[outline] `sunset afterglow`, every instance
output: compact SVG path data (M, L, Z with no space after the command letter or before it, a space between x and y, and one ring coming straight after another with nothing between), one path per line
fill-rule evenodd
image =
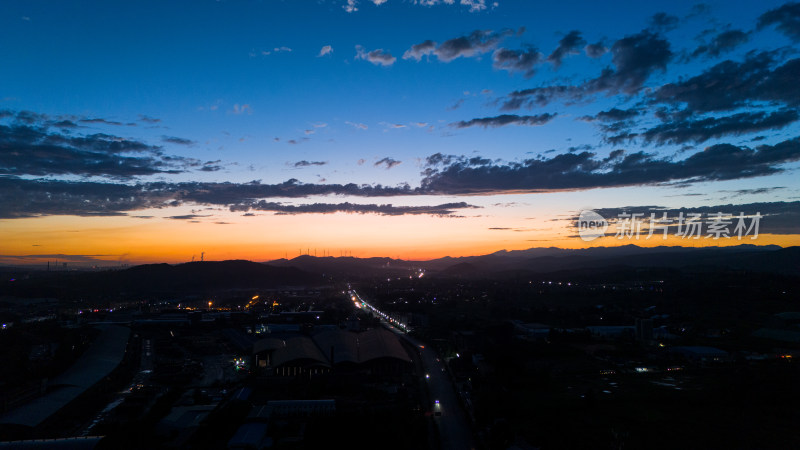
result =
M265 261L302 254L417 259L472 255L535 247L775 245L800 245L800 129L796 6L773 1L737 4L680 2L593 2L329 0L314 2L163 2L118 4L23 1L6 2L0 24L2 68L0 82L0 264L41 264L55 260L81 266L234 259ZM605 237L589 242L577 237L576 217L586 209L616 213L701 212L706 227L711 213L762 215L758 237L712 239L704 229L699 240L671 234L667 239L618 239L613 225Z

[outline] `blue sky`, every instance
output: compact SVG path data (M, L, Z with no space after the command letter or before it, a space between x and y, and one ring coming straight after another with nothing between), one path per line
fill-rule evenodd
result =
M534 239L498 238L489 229L513 228L531 217L568 217L584 207L662 206L672 208L784 201L786 211L796 211L800 93L797 86L800 4L780 2L600 2L323 0L312 1L70 2L8 1L0 18L0 151L0 190L16 200L0 203L0 227L14 230L62 216L88 217L94 230L122 217L146 231L145 216L189 228L202 221L236 226L239 220L260 220L267 227L278 213L325 221L344 214L356 228L376 214L387 224L406 215L423 215L432 223L430 239L439 241L453 221L482 237L481 249L517 248ZM335 207L345 202L357 205L449 206L428 211ZM57 226L50 227L51 254L60 253ZM136 253L137 249L113 249L113 254ZM297 245L263 242L264 248Z

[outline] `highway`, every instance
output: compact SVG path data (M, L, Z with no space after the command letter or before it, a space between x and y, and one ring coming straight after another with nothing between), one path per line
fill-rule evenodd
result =
M461 407L452 381L445 367L445 362L439 358L434 349L407 335L399 325L395 326L387 320L387 316L371 305L364 301L355 291L350 291L354 302L358 301L361 306L380 318L383 325L397 334L418 349L423 365L428 376L425 380L428 386L432 405L428 406L433 415L433 419L438 427L441 449L447 450L477 449L466 414ZM438 405L434 404L435 399L439 401Z

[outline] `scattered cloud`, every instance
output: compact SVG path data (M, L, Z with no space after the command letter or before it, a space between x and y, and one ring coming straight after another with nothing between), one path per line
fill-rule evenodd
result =
M432 206L395 206L391 204L356 204L347 202L335 204L323 203L304 204L296 205L260 200L262 201L234 205L230 206L231 212L256 210L261 211L270 211L279 214L293 215L298 214L318 214L345 213L374 214L391 216L408 215L429 215L441 217L453 217L457 210L475 208L479 207L462 202L441 204Z
M212 104L205 106L201 106L196 109L199 111L214 111L218 110L221 104L224 103L219 99Z
M676 120L664 123L648 130L640 134L646 143L652 142L659 145L666 144L682 144L688 142L701 143L713 138L729 135L736 136L766 130L775 130L783 128L792 123L800 120L800 115L796 109L784 109L768 114L764 112L744 112L718 118L712 117L695 120L690 119L684 120Z
M367 130L368 128L369 127L365 124L361 123L356 123L348 121L345 122L345 123L352 126L357 129L363 130Z
M487 9L486 0L461 0L457 2L456 0L413 0L413 4L428 6L440 5L442 4L449 5L458 4L469 7L469 12L475 12L482 11ZM493 2L493 6L497 6L497 2Z
M787 187L779 186L777 187L769 187L748 189L730 190L725 190L720 192L725 192L732 193L738 196L745 195L756 195L770 193L779 190L785 189Z
M584 51L587 56L594 59L599 58L608 52L610 50L602 42L598 42L593 44L588 44L584 47Z
M738 179L774 174L782 171L781 164L800 160L800 138L793 138L774 145L763 145L753 148L728 144L712 145L681 160L660 157L640 151L628 153L622 150L614 150L607 158L600 158L594 153L586 151L556 155L548 159L530 159L520 162L498 163L482 158L436 154L428 157L420 190L430 194L473 194L515 192L537 192L588 189L602 187L615 187L664 183L682 180L689 183L693 182Z
M347 0L343 8L346 12L351 13L358 11L357 4L357 0Z
M317 56L318 57L322 57L326 55L330 54L334 51L331 45L324 45L320 50Z
M589 80L579 85L554 85L514 91L503 100L501 110L517 110L522 107L545 106L555 99L561 98L576 101L593 94L604 93L608 95L624 94L630 96L638 93L652 73L658 70L665 71L667 63L672 57L669 42L663 38L649 31L643 31L637 34L623 38L615 42L611 49L613 68L605 68L598 77Z
M166 217L166 218L174 220L191 220L204 217L210 217L210 215L204 215L188 214L186 215L178 215L170 216Z
M559 41L558 47L547 57L547 61L552 63L557 70L561 65L564 58L569 55L579 54L579 47L586 45L586 41L582 37L580 31L576 30L571 31Z
M399 161L389 157L386 157L374 163L374 166L377 167L384 166L385 169L390 169L402 163L402 161Z
M730 110L751 105L757 102L774 102L793 107L800 104L800 83L796 82L796 74L800 72L800 59L791 59L776 66L777 55L773 52L749 53L743 62L727 60L716 64L699 75L674 83L665 84L654 92L650 98L652 102L679 106L684 105L692 113Z
M139 115L137 119L141 122L152 124L156 124L161 122L161 119L155 118L150 117L146 115Z
M749 33L739 30L729 30L717 34L709 43L698 46L692 53L691 57L698 57L704 55L711 57L716 57L724 53L728 52L745 43L749 40Z
M680 19L678 17L662 12L654 14L650 19L649 24L650 29L656 32L665 32L670 31L676 28L680 22Z
M431 40L426 40L421 43L412 45L403 55L402 59L413 59L419 62L424 56L428 56L434 53L437 44Z
M208 172L215 172L223 169L223 167L218 163L221 163L221 160L218 160L214 161L208 161L202 164L199 170L201 171Z
M616 121L621 121L631 119L637 116L642 112L633 108L624 110L613 108L607 111L602 111L594 116L584 116L580 119L588 122L595 121L609 122Z
M9 112L4 116L12 122L4 124L0 121L0 174L40 176L55 175L104 176L118 178L125 178L162 173L177 173L184 171L189 161L184 158L163 155L160 147L136 140L100 133L85 135L75 135L53 130L64 122L63 118L54 118L23 111L15 113Z
M455 110L460 108L463 104L465 100L462 98L463 99L458 99L458 100L446 109L450 110Z
M161 138L163 142L181 145L185 145L187 146L194 145L196 142L192 140L178 137L170 136L162 136Z
M504 38L514 34L514 30L504 29L497 32L490 30L476 30L468 35L450 39L440 44L430 40L427 40L414 45L402 55L404 59L414 59L419 62L423 56L434 55L442 62L449 62L460 57L468 58L482 55L495 49Z
M521 72L526 78L530 78L535 74L534 67L542 61L543 54L534 48L530 47L525 50L512 50L504 48L499 48L493 52L493 68L497 70L505 70L510 73L517 72Z
M136 123L124 123L117 121L109 120L101 118L85 118L77 120L81 123L96 124L118 126L136 126Z
M252 114L252 109L250 105L248 104L244 104L240 105L235 103L231 112L234 114L238 115L243 114Z
M528 116L524 116L505 114L493 117L477 118L466 121L456 122L450 125L459 128L465 128L477 126L484 127L499 127L509 125L516 125L537 126L545 124L555 118L557 114L545 113L540 115Z
M758 28L760 29L769 26L775 26L777 30L784 34L795 42L800 42L800 3L790 2L779 7L768 11L761 15L758 19Z
M328 162L324 161L312 161L302 160L294 163L292 165L296 168L315 166L322 166L328 164Z
M112 263L107 259L101 258L115 258L114 263L118 262L121 255L96 254L92 255L76 254L65 254L59 253L57 254L40 254L18 255L0 255L0 259L7 261L14 261L18 263L28 263L48 260L53 261L57 260L60 263L89 263L93 264L102 263Z
M380 65L385 67L393 65L396 60L397 59L388 52L381 49L372 50L368 52L361 45L356 45L356 55L355 59L360 59L365 60L375 65Z

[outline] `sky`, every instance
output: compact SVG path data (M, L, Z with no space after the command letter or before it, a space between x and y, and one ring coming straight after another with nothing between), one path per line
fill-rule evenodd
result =
M800 246L800 3L776 1L700 2L401 0L53 2L9 0L0 17L0 264L39 264L56 260L77 265L104 265L234 259L264 261L308 253L320 256L385 256L414 259L472 255L534 247L767 245ZM590 209L606 220L605 233L586 240L578 219Z

